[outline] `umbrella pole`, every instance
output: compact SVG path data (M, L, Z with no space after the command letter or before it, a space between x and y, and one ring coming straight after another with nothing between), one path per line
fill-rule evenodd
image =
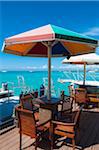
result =
M51 55L52 47L50 41L48 44L48 99L50 102L51 98Z
M86 63L84 63L84 76L83 85L85 85L86 75Z

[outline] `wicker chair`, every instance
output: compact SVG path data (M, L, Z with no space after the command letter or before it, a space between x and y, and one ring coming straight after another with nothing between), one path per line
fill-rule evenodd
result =
M79 108L78 110L71 113L72 114L67 114L67 117L65 114L65 117L60 120L54 121L56 120L52 120L50 130L51 146L51 150L53 150L54 140L54 135L56 135L63 136L63 137L72 139L73 150L75 149L75 136L76 130L79 126L79 121L82 108Z
M38 107L34 105L34 104L33 100L34 102L32 94L26 94L28 95L23 95L20 99L20 103L23 109L26 109L32 111L37 111L38 109Z
M84 104L85 106L88 105L89 98L88 98L87 94L87 90L84 88L76 88L75 91L75 102L79 104L80 105Z
M71 97L74 101L75 97L75 90L74 85L70 85L68 86L70 98Z
M59 105L58 103L58 118L61 117L66 113L67 115L67 113L71 113L73 108L73 99L70 98L72 97L67 97L67 95L64 95L64 100L61 101Z
M21 106L17 106L19 107L16 107L16 111L18 115L19 128L20 138L20 150L22 149L22 134L24 134L31 137L31 138L35 138L35 150L37 149L37 146L39 139L44 133L48 128L49 130L50 124L50 120L48 120L42 123L39 123L39 121L37 122L35 117L35 113L32 111L21 108Z

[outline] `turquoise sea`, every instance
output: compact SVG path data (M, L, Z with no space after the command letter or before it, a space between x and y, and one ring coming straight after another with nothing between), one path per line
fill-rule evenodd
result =
M11 83L14 83L14 87L15 95L19 95L22 90L22 88L18 88L18 78L19 76L24 77L24 82L27 87L27 89L28 91L34 89L34 90L38 89L38 90L40 89L40 85L43 84L44 84L43 78L47 78L48 74L47 71L37 71L33 72L25 71L10 71L6 72L0 72L0 84L1 86L2 82L8 82L9 84L10 89L12 85ZM68 93L66 86L66 84L62 84L57 81L59 77L60 78L65 78L65 74L64 76L63 72L54 71L51 75L52 75L53 84L55 92L58 94L60 90L65 90L66 92L67 93Z
M40 85L44 83L43 78L47 78L48 74L47 71L32 71L34 72L26 71L9 71L5 72L0 72L0 87L1 87L2 82L8 82L9 84L9 88L12 88L12 84L14 88L15 95L19 95L22 90L22 88L19 88L18 85L19 85L18 82L18 78L19 76L24 77L24 82L26 86L28 91L30 90L37 89L39 90L40 89ZM51 77L53 81L54 90L55 90L57 96L59 96L61 89L62 91L63 89L68 96L68 85L71 83L65 83L63 84L58 82L59 77L61 79L77 79L82 80L83 78L83 72L79 72L79 73L72 71L74 72L64 71L54 71L51 73ZM94 80L94 79L98 81L99 81L99 72L91 72L89 73L88 71L87 76L87 80Z
M22 91L30 91L38 89L39 92L41 84L44 84L43 78L47 78L48 74L47 71L35 71L31 72L27 71L6 71L8 72L3 71L1 72L0 73L0 88L2 87L2 83L4 82L8 82L8 88L14 90L14 95L18 97L21 92ZM68 86L71 83L67 82L63 84L59 82L58 83L58 79L69 79L82 80L83 78L83 72L79 72L69 71L54 71L51 73L51 77L53 82L53 87L54 92L52 96L60 97L60 91L64 90L66 95L69 95ZM10 100L12 101L7 100L9 101L0 102L0 125L4 121L11 117L13 115L13 111L15 107L19 102L20 101L14 100ZM99 72L90 72L91 75L88 74L90 73L87 73L87 80L95 80L99 81ZM23 78L20 83L20 80L17 79L19 78L20 79L20 75L22 79ZM22 87L23 84L26 88L25 90ZM23 80L25 82L22 82Z

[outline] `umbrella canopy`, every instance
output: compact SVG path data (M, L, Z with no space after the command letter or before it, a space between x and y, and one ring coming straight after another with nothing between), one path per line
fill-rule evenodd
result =
M98 55L95 53L90 53L92 54L87 54L83 55L75 56L70 57L70 59L65 58L62 62L62 63L66 64L64 63L77 64L85 64L83 63L90 64L99 64L99 55Z
M70 31L63 28L52 25L48 24L50 25L43 26L26 32L10 37L5 39L3 46L3 52L22 56L41 57L48 57L48 99L52 98L51 97L51 82L50 78L51 74L51 57L56 57L69 56L81 54L86 53L94 52L96 47L98 46L98 41L92 38L79 34L75 32Z
M83 84L85 84L86 74L86 64L90 65L91 64L99 64L99 55L98 55L94 53L90 53L92 54L87 54L83 55L75 56L70 57L70 59L65 58L62 62L64 64L68 63L73 64L83 64L84 66L84 79Z
M51 55L52 57L56 56L57 57L66 56L71 55L69 56L75 55L92 52L94 52L98 44L98 41L92 38L79 34L75 32L70 31L63 28L52 25L48 24L50 25L43 26L26 32L10 37L5 39L4 49L4 52L18 55L25 56L44 57L48 57L48 52L47 47L44 43L44 41L56 41L52 47L52 51Z

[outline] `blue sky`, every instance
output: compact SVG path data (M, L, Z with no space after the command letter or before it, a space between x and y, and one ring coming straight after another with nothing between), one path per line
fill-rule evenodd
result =
M13 2L7 1L5 2L0 2L0 21L1 19L0 26L0 34L1 32L0 39L0 49L1 49L4 38L9 37L15 34L29 30L43 25L50 24L48 23L53 24L59 26L78 32L83 33L89 36L91 36L97 39L99 39L99 1L92 2L92 1L88 2L84 1L82 2L78 1L76 2L60 1L62 2L57 1L53 2L54 1L46 2L48 1L42 2L26 1L21 2L19 1ZM46 69L47 67L47 59L43 58L27 58L6 54L0 52L0 70L15 70L36 69ZM62 67L61 62L63 58L55 58L53 59L52 60L52 68L60 68ZM98 55L99 54L99 50L97 50Z

